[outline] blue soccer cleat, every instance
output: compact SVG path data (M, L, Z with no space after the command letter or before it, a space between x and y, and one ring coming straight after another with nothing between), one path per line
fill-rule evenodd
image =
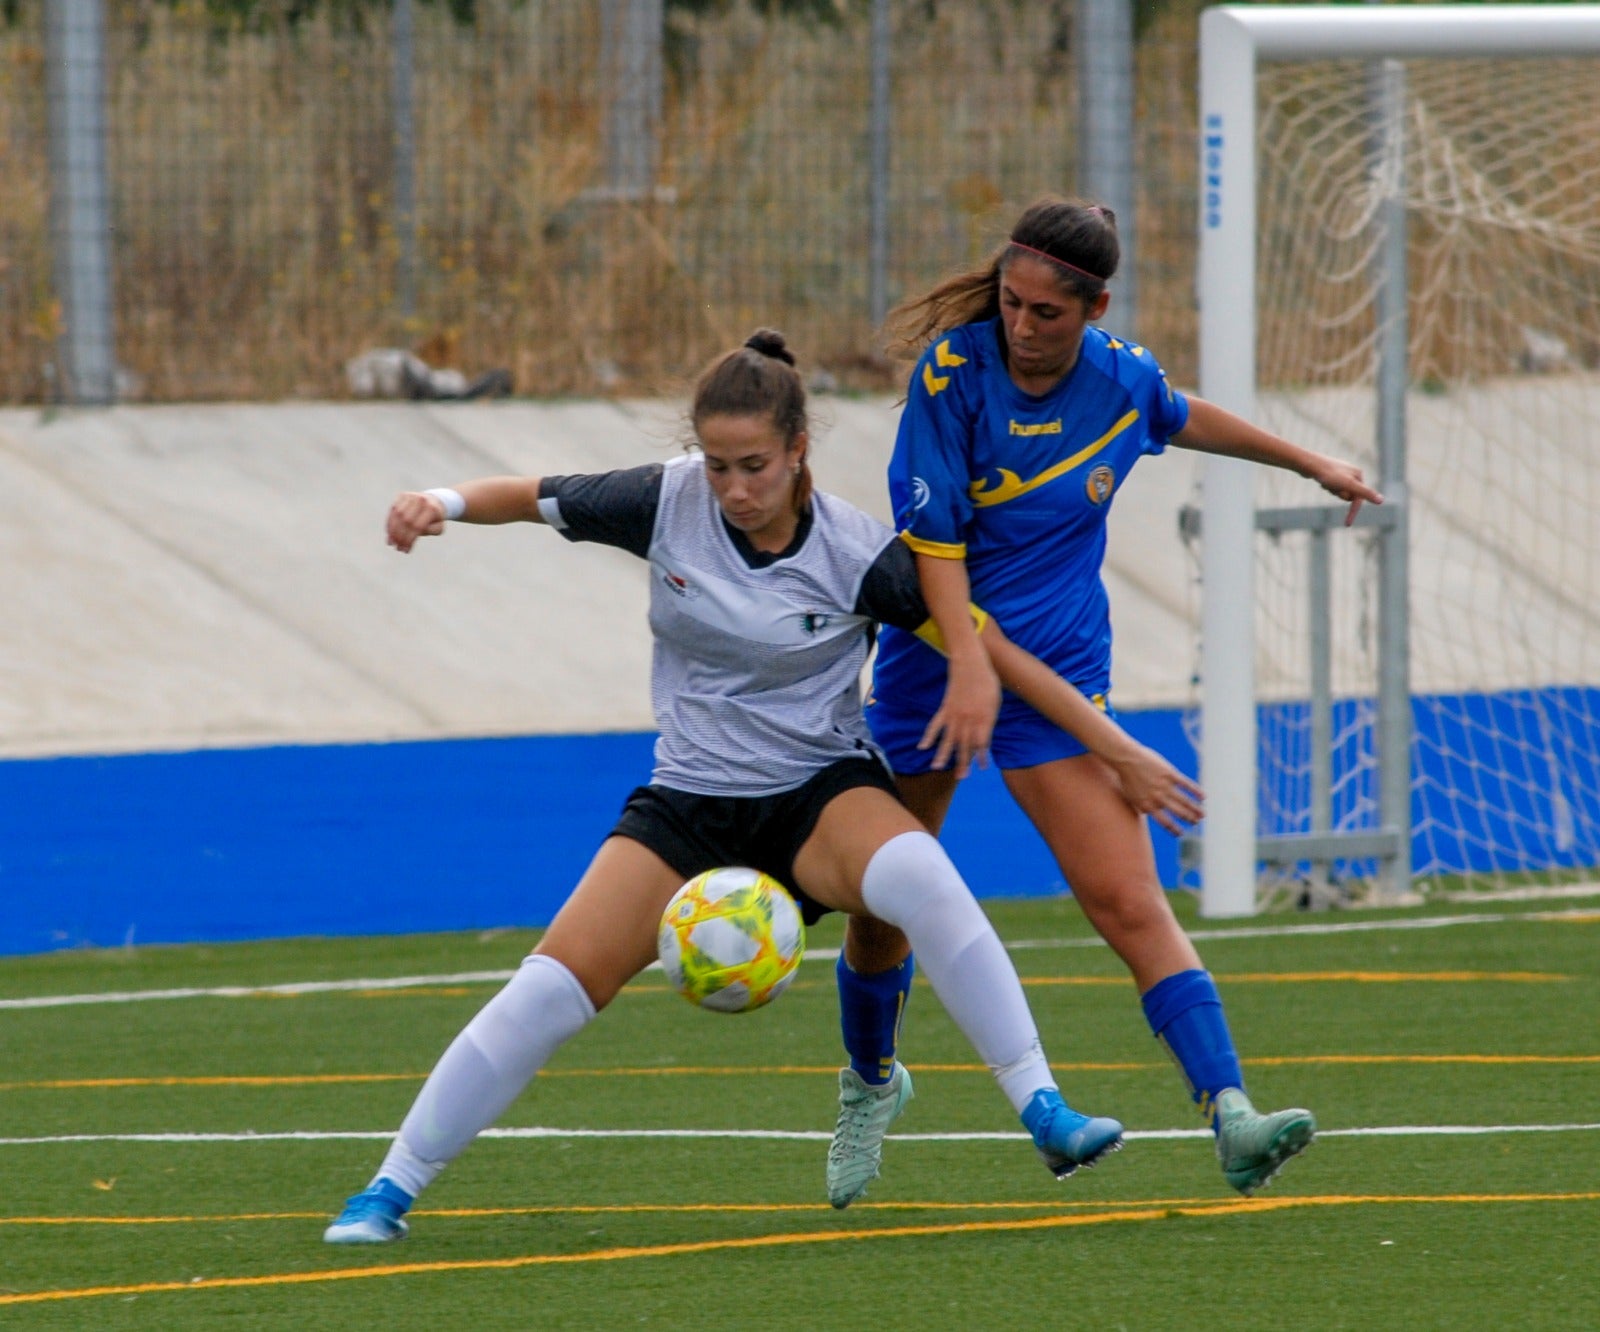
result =
M349 1198L342 1212L324 1231L324 1242L339 1244L378 1244L404 1239L408 1232L408 1225L403 1218L413 1201L412 1197L386 1178L381 1178L360 1193Z
M1085 1116L1071 1109L1056 1089L1037 1091L1020 1116L1024 1125L1029 1131L1040 1156L1057 1178L1064 1178L1081 1167L1091 1167L1102 1158L1122 1147L1123 1126L1115 1119Z

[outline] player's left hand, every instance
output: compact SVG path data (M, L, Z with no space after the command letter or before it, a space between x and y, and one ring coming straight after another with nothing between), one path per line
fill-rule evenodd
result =
M1181 772L1162 755L1147 746L1139 745L1130 756L1114 765L1124 799L1139 813L1147 815L1169 832L1179 835L1202 819L1204 794L1199 784Z
M1345 518L1345 526L1352 526L1363 503L1382 504L1383 495L1366 482L1361 469L1343 460L1319 456L1317 463L1310 476L1325 490L1342 500L1348 501L1350 506Z

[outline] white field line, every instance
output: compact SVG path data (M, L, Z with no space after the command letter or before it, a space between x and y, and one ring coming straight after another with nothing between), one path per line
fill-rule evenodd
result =
M277 1132L193 1132L82 1134L0 1138L0 1147L122 1143L168 1144L177 1145L344 1141L391 1141L395 1131L303 1131ZM702 1139L830 1142L831 1131L668 1129L576 1129L541 1127L487 1128L478 1137L493 1139ZM1356 1137L1440 1137L1600 1131L1600 1123L1503 1125L1400 1125L1318 1130L1317 1138ZM891 1133L895 1142L946 1142L1028 1141L1027 1134L1018 1132ZM1212 1138L1210 1129L1130 1130L1124 1135L1127 1141L1162 1141Z
M0 1011L184 999L282 996L504 982L514 974L514 969L377 978L363 978L250 986L191 987L167 989L0 998ZM1475 913L1445 916L1364 921L1331 921L1317 924L1224 928L1189 931L1189 938L1200 942L1432 929L1469 925L1551 922L1593 916L1591 909L1573 908L1561 911L1513 913ZM1014 951L1105 947L1098 937L1012 941L1005 946ZM837 949L807 950L805 962L832 962L838 957Z
M180 988L157 990L123 991L0 999L0 1009L24 1009L202 998L241 998L271 996L288 996L362 990L402 989L411 987L503 982L515 973L512 969L502 970L265 985Z
M1502 924L1532 921L1545 923L1594 917L1594 908L1571 908L1566 910L1514 913L1473 913L1447 916L1358 921L1333 921L1308 925L1226 928L1186 931L1193 941L1224 941L1232 939L1281 938L1359 933L1434 929L1465 925ZM1099 938L1009 942L1007 948L1013 950L1080 947L1100 945Z
M1430 900L1470 902L1520 902L1542 900L1586 898L1600 896L1600 882L1584 883L1545 887L1533 886L1498 890L1476 891L1471 890L1443 891L1430 894Z

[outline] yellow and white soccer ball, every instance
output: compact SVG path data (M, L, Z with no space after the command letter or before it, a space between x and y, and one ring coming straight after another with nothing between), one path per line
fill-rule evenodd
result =
M804 951L804 928L796 902L783 885L764 873L745 867L725 867L702 872L678 889L665 908L658 933L658 953L669 982L690 1002L718 1012L742 1012L769 1004L791 983Z

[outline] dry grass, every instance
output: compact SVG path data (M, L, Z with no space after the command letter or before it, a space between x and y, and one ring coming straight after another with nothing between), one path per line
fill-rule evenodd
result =
M420 267L418 312L409 320L396 308L388 36L381 23L360 34L323 18L290 33L215 35L200 2L171 8L131 0L109 6L119 356L153 399L340 395L342 360L369 345L426 345L469 370L508 364L522 392L648 391L675 382L754 324L773 323L846 386L888 386L868 311L867 42L863 15L808 30L737 6L720 15L674 18L658 199L626 204L595 199L604 155L595 7L575 0L484 4L476 32L455 28L431 6L417 9L417 163ZM1066 190L1074 175L1072 65L1057 48L1071 6L993 3L897 7L890 294L894 299L985 252L1019 204L1044 190ZM49 297L42 35L37 14L25 9L21 25L0 34L0 237L0 398L23 402L41 397L55 329Z
M864 8L849 6L838 24L803 27L736 4L720 14L672 15L658 198L606 202L597 7L581 0L482 0L476 30L457 28L434 5L417 8L418 303L409 318L398 306L388 30L378 21L357 32L325 16L290 32L216 34L203 4L116 0L108 5L118 351L151 400L341 396L343 360L368 346L405 345L471 372L504 364L523 393L649 392L674 388L708 357L759 323L780 325L807 360L847 387L888 388L898 374L882 357L868 307L868 40ZM889 297L899 299L986 254L1018 207L1043 191L1069 192L1077 170L1070 3L969 2L895 6ZM1195 382L1195 3L1167 5L1141 35L1137 66L1137 328L1179 382ZM59 321L49 270L43 39L37 7L25 7L19 25L0 32L0 401L44 399ZM1453 251L1438 244L1432 214L1417 225L1418 267L1441 294L1413 319L1423 329L1460 324L1449 303L1486 272L1542 272L1523 246ZM1311 299L1280 282L1263 316L1263 345L1291 346ZM1305 241L1304 215L1291 212L1262 248ZM1591 199L1595 149L1561 167ZM1568 117L1593 146L1595 110L1576 105ZM1302 248L1293 260L1315 270L1319 256ZM1298 363L1277 373L1309 378Z

